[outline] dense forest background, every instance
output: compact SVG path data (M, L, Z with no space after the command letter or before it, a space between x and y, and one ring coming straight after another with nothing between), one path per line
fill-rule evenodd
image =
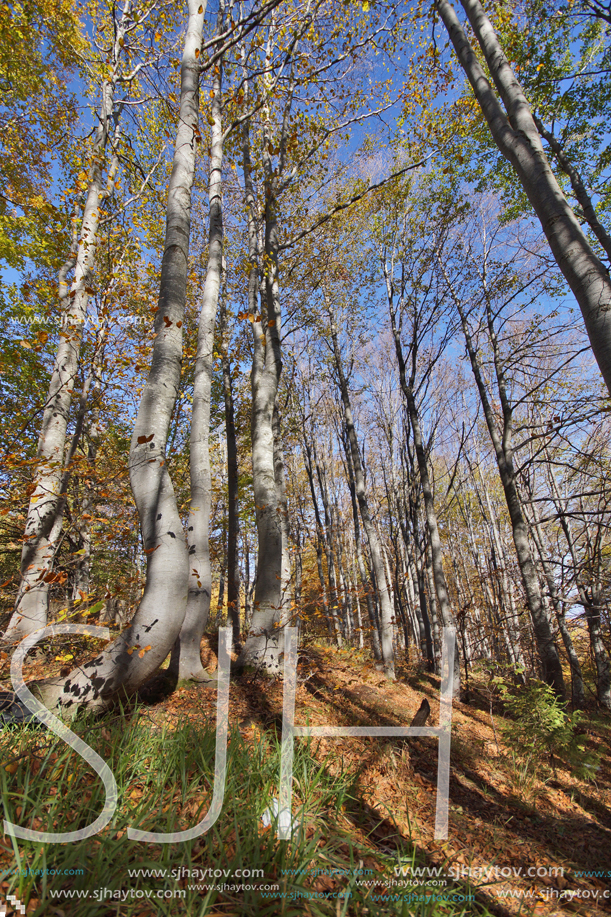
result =
M199 917L276 916L508 917L512 914L599 914L608 909L611 868L611 529L611 276L611 5L605 0L259 0L8 0L0 5L0 654L0 794L6 819L0 846L0 911L82 917L155 917L182 912ZM286 628L297 628L296 722L320 731L295 737L291 813L278 789L291 691L284 676ZM16 672L22 662L28 687L79 734L80 752L31 718ZM445 830L438 831L440 718L452 715ZM449 670L441 650L455 634L453 704L439 701ZM347 725L395 729L393 736L329 733ZM214 732L218 710L229 711L230 729ZM418 738L398 730L432 727Z
M542 679L577 708L591 702L610 708L609 408L606 371L609 238L609 9L601 2L513 2L464 4L472 31L448 4L346 2L189 4L188 12L172 3L74 4L66 0L34 0L1 6L0 219L3 432L0 503L0 581L6 640L14 642L52 622L99 620L129 627L105 653L95 701L144 682L173 651L170 665L181 678L205 679L198 650L203 631L230 621L240 665L277 667L284 625L298 624L302 638L368 650L392 679L397 657L439 672L442 626L457 627L457 691L467 700L474 665ZM545 186L511 150L502 130L534 150L564 217L545 212ZM578 245L600 279L597 326L570 258ZM575 236L554 237L549 225L563 218Z

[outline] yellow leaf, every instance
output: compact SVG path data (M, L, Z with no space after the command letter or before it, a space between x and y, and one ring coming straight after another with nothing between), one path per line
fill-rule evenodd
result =
M26 341L22 340L23 341L20 341L21 346L27 349L32 349L30 343Z
M5 766L5 771L9 773L10 774L14 774L17 770L19 765L15 762Z

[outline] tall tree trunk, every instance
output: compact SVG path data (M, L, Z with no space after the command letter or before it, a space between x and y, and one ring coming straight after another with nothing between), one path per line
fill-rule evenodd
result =
M110 78L104 81L83 212L80 237L73 236L72 250L59 275L59 295L62 312L59 342L42 418L42 424L38 442L37 459L26 521L21 561L21 579L13 614L4 636L5 640L15 642L45 626L47 621L49 583L52 577L51 570L62 525L63 503L61 484L65 469L66 438L72 397L76 382L88 302L92 290L101 202L112 190L119 162L114 152L105 184L103 177L103 166L108 142L116 144L119 137L119 121L121 106L114 100L119 71L119 63L131 10L131 0L126 0L116 31L113 47L113 63ZM73 269L74 277L69 288L68 275ZM77 219L75 211L73 226L75 234Z
M94 380L92 390L92 411L87 427L87 471L83 479L83 497L80 509L79 534L76 557L77 559L72 590L72 602L82 602L81 609L85 608L89 605L92 556L92 524L95 505L95 482L97 452L101 435L99 402L101 385L101 374L104 356L105 326L100 332L92 369Z
M585 705L585 690L580 662L566 623L566 614L564 604L559 596L554 571L545 553L543 532L534 501L531 505L531 529L533 541L537 549L550 600L553 606L561 635L569 661L571 673L571 700L573 709L583 709ZM531 488L530 494L532 498L533 493Z
M327 596L327 592L322 560L323 548L325 544L325 537L315 488L312 449L306 437L303 441L306 471L308 478L315 516L316 530L316 545L317 567L321 589L321 598L330 636L335 636L338 647L342 647L342 638L336 611L332 602L330 612Z
M209 198L208 260L200 312L194 378L190 441L190 504L187 535L190 571L186 614L170 662L170 671L176 674L179 680L209 681L210 677L202 665L200 651L201 640L208 621L211 595L211 569L209 545L209 533L211 502L211 476L209 446L210 409L213 360L214 332L223 265L222 169L223 164L222 81L222 59L217 62L214 71L211 107ZM224 4L221 0L218 13L217 34L221 34L224 27Z
M596 256L586 238L550 167L528 102L479 0L461 0L506 111L502 107L486 76L449 0L435 0L435 5L445 25L454 48L490 129L493 138L500 151L512 165L539 219L557 263L580 306L592 349L607 386L611 392L611 281L603 264Z
M343 644L343 635L338 612L338 591L336 578L335 557L329 500L325 474L318 459L314 437L311 446L313 452L316 471L323 506L325 523L324 530L324 542L327 565L328 589L328 598L336 632L337 641L340 648Z
M361 606L359 599L359 594L358 579L356 567L356 547L351 556L352 568L352 580L350 584L352 591L353 589L354 600L356 607L358 638L358 646L360 650L364 649L364 641L363 624Z
M611 238L599 220L592 200L586 189L583 179L578 171L564 154L563 145L552 133L546 129L540 119L533 113L533 119L541 136L546 140L554 154L563 172L569 177L574 194L592 231L601 245L611 262Z
M486 303L489 329L503 414L503 433L501 439L481 370L479 357L469 329L464 309L439 259L440 265L458 311L468 354L487 426L494 451L511 522L516 553L529 608L544 680L551 685L558 696L564 698L565 694L563 674L557 647L542 599L539 581L528 538L528 527L523 513L514 470L511 440L512 426L512 409L506 394L504 370L501 364L496 337L491 324L491 313L490 302Z
M514 595L509 580L507 572L507 560L490 501L488 490L484 481L484 490L489 513L489 522L492 558L499 587L499 606L501 613L501 623L507 637L509 654L515 666L524 667L524 660L520 642L519 625Z
M284 463L284 452L282 446L282 437L280 423L280 413L276 402L274 407L272 425L274 440L274 472L282 538L281 588L280 607L280 618L282 625L290 623L291 591L290 531L289 526L289 516Z
M397 326L391 297L389 293L389 309L399 371L401 388L406 401L411 425L425 509L435 595L443 627L451 627L455 626L443 565L443 555L427 459L421 433L420 420L413 389L415 378L417 351L415 334L412 349L412 371L408 380L401 340L400 330ZM454 697L460 697L461 687L459 641L455 640L453 692Z
M39 692L45 704L58 706L69 715L81 706L104 709L119 689L133 691L148 678L168 655L180 631L186 611L189 574L189 556L165 455L169 427L180 383L182 351L182 328L186 298L192 186L195 167L199 104L199 57L205 13L201 0L188 0L189 17L182 59L180 105L176 142L168 194L166 230L151 368L142 395L130 448L130 480L140 520L143 546L147 561L146 583L139 607L129 628L94 660L75 670L66 679L40 685Z
M263 162L265 178L265 194L264 285L259 320L257 306L259 249L250 149L249 125L246 119L243 130L243 165L248 226L250 271L249 288L249 310L252 315L253 345L251 438L252 442L253 481L258 541L258 553L254 608L250 629L238 661L238 667L261 667L269 671L277 671L281 668L280 658L283 648L281 636L282 579L282 532L274 456L273 416L282 368L280 336L280 308L278 270L278 234L274 176L270 153L271 139L265 136Z
M402 501L402 512L399 508L399 521L410 572L412 587L414 591L414 599L413 608L418 626L416 637L420 647L421 657L429 672L436 672L435 655L432 636L430 618L428 612L421 558L419 554L418 509L410 497L409 502L409 515L411 519L411 539L407 526L408 513L405 498Z
M295 626L300 630L302 620L301 616L302 604L303 572L303 554L304 540L302 536L302 532L301 523L298 521L295 526L294 533L292 537L295 548L295 570L293 596L295 622Z
M368 577L363 555L362 540L359 519L359 512L357 500L351 449L349 439L344 435L342 441L346 457L346 464L350 494L355 538L355 550L361 585L364 593L371 630L372 648L375 660L381 663L382 657L379 629L374 606L371 584Z
M551 470L549 476L553 501L567 544L575 572L575 578L580 601L584 609L590 637L590 643L597 673L597 695L599 703L607 709L611 709L611 667L608 655L602 639L601 628L601 604L597 588L587 589L583 581L579 571L577 552L565 506Z
M343 367L335 320L330 313L330 328L336 367L343 407L345 427L350 446L356 493L363 525L369 544L373 570L375 576L380 605L382 661L385 673L391 679L395 679L395 665L393 641L393 610L388 591L380 546L370 512L359 448L353 420L348 386Z
M607 710L611 710L611 667L608 654L602 638L601 625L601 616L602 600L599 591L595 591L587 598L587 604L583 604L590 635L590 643L597 673L597 697L600 704Z

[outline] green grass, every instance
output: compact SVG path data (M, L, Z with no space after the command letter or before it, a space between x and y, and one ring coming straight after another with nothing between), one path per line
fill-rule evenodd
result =
M358 813L360 805L355 774L338 757L332 767L317 762L307 741L295 742L293 815L300 818L301 828L291 841L277 841L274 827L263 832L260 816L278 793L280 750L275 735L261 734L256 742L247 745L236 731L230 736L225 800L221 816L209 832L192 841L173 845L135 843L126 837L127 826L163 833L194 826L207 811L214 774L215 730L183 722L176 730L162 730L150 724L143 710L98 721L82 720L72 727L111 765L119 788L119 804L110 826L91 839L70 844L43 844L13 839L13 857L3 854L4 895L13 894L30 906L35 917L62 912L67 917L163 915L286 915L309 913L318 917L368 914L425 917L462 917L488 913L474 902L405 901L407 892L423 893L425 888L391 889L404 900L374 901L372 890L358 884L355 872L366 858L375 872L368 878L393 878L397 859L377 851L349 820L350 813ZM97 817L105 800L102 782L78 755L48 733L33 729L0 732L0 785L6 818L18 824L45 831L69 831L86 825ZM239 869L263 870L262 879L205 879L207 885L215 882L279 885L279 894L266 898L262 890L225 891L188 889L193 879L178 880L171 870L211 868L231 871ZM341 870L344 874L324 890L335 897L309 897L322 889L314 887L313 869ZM129 893L123 902L116 898L96 899L92 893L105 888ZM185 894L179 898L138 898L138 893L179 890ZM415 849L407 840L398 854L403 864L417 862ZM129 876L129 869L167 869L167 877ZM447 886L447 894L467 895L464 885ZM88 899L64 896L65 890L89 892ZM337 893L348 890L349 894L338 901Z

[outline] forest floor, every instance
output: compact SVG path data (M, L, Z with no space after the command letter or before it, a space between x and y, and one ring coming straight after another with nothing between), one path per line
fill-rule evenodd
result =
M258 913L401 914L589 915L611 913L611 721L591 711L587 719L588 747L601 757L595 781L581 782L559 761L554 771L539 762L538 774L521 766L504 739L504 719L497 702L491 706L483 681L471 684L471 704L453 704L449 825L448 841L434 841L437 771L437 739L319 738L308 740L308 751L324 772L334 776L350 774L349 785L334 815L335 844L332 855L325 856L330 816L299 808L300 784L294 802L295 814L306 823L306 837L315 839L305 859L300 860L301 885L319 899L316 907L304 897L295 903L297 910L257 908L246 902L240 909L240 894L219 892L205 909L174 910L205 917ZM410 668L399 668L397 682L391 683L359 653L310 644L299 655L295 723L305 725L409 726L424 697L430 702L431 714L427 725L436 725L439 717L439 678ZM282 725L283 681L249 674L231 678L230 724L249 755L259 760L262 741L278 748ZM166 734L180 728L195 736L215 728L216 687L183 683L168 696L143 696L141 706L129 715L141 731ZM90 909L75 904L43 907L44 888L29 886L28 914L86 915L91 914L165 914L166 910ZM347 877L359 869L372 880L352 897L346 893ZM210 672L216 667L215 642L211 636L201 647ZM264 825L257 814L260 844L282 844L271 837L275 827ZM429 909L406 902L407 886L431 903ZM9 844L0 850L1 867L8 870L12 852ZM6 895L19 889L5 872L1 885ZM278 880L277 867L272 864L268 879ZM473 897L469 905L455 905L467 894ZM231 845L236 846L238 815ZM5 805L10 805L10 787L5 793ZM240 792L240 773L233 785ZM136 789L137 800L145 790Z

